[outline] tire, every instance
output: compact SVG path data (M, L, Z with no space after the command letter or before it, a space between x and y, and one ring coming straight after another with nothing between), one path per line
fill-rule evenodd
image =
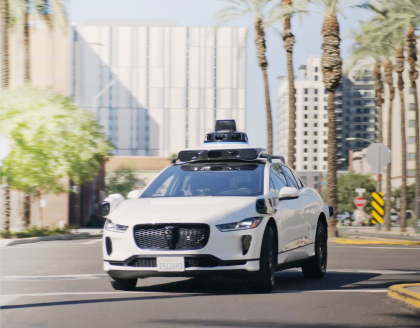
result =
M261 250L260 263L260 267L259 271L255 274L251 281L253 289L257 292L262 292L266 293L271 292L275 285L275 274L277 261L276 258L277 252L277 248L275 244L274 232L272 227L268 226L264 233Z
M327 228L325 224L318 222L315 240L315 256L311 257L302 267L302 271L305 278L322 278L326 274L327 266L328 251L327 244Z
M119 290L128 291L136 289L137 279L123 279L113 278L111 279L111 283L112 287L116 290Z

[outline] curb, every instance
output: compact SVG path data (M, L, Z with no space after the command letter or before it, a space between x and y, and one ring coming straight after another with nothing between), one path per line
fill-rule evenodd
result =
M331 241L338 244L351 245L392 245L413 246L418 246L420 245L420 241L406 240L391 239L385 240L361 239L341 238L339 237L331 239L333 240Z
M396 299L416 308L420 309L420 293L415 292L411 290L407 289L407 287L420 287L420 283L415 283L411 284L403 284L393 285L388 288L388 296L392 298Z
M100 234L79 233L81 234L66 234L49 236L33 237L17 239L10 239L9 242L6 238L3 243L0 247L4 247L22 244L34 243L42 241L66 240L91 239L96 238L100 238L103 236Z

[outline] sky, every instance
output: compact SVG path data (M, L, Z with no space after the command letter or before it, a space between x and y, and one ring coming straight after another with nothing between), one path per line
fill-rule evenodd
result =
M154 22L163 21L169 21L178 25L195 26L211 26L220 24L216 17L218 11L224 7L226 3L222 0L69 0L69 8L70 20L74 23L80 23L95 20L133 20ZM261 73L257 64L253 41L252 24L252 17L244 17L225 24L235 26L245 26L251 29L248 37L247 88L247 130L250 141L257 146L264 147L266 138L263 87ZM320 33L323 15L323 5L314 5L309 8L309 13L293 19L293 31L296 37L295 54L295 69L304 64L309 56L321 56L321 38ZM286 74L285 56L279 31L271 27L267 32L267 40L270 82L270 89L273 111L277 110L277 99L278 77ZM368 15L365 11L353 6L361 1L355 0L341 0L342 5L339 16L341 31L343 58L349 57L351 50L351 34L357 27L361 20L367 19Z

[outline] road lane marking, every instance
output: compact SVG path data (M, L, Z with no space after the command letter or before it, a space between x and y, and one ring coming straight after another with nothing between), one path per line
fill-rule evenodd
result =
M389 290L385 289L353 289L350 288L346 289L341 289L321 290L311 290L307 292L311 292L318 293L324 292L331 293L353 293L351 292L358 293L385 293Z
M20 281L53 280L80 280L101 279L109 277L104 273L97 273L95 274L80 274L58 275L20 275L0 276L0 281ZM420 270L386 270L364 269L358 269L348 268L346 269L329 269L326 273L349 273L347 274L356 273L365 273L385 275L396 275L400 274L404 275L411 274L420 274Z
M420 270L389 270L363 269L355 269L350 268L346 269L328 269L326 274L331 273L367 273L384 275L388 275L409 274L420 274Z
M109 276L106 274L74 274L72 275L35 275L31 276L27 275L22 275L4 276L0 277L0 281L11 281L34 280L82 280L97 279L101 279Z

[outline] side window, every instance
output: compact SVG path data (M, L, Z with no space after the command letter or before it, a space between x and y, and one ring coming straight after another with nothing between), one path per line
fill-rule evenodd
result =
M302 181L298 175L295 173L297 172L291 171L294 177L297 182L299 189L304 188L304 185Z
M287 181L287 185L291 187L295 187L295 188L299 189L298 183L296 181L292 173L289 168L285 167L287 166L282 166L282 170L285 176Z
M278 193L283 187L287 186L286 180L282 174L280 175L276 172L274 168L271 168L270 171L270 191L274 191Z

